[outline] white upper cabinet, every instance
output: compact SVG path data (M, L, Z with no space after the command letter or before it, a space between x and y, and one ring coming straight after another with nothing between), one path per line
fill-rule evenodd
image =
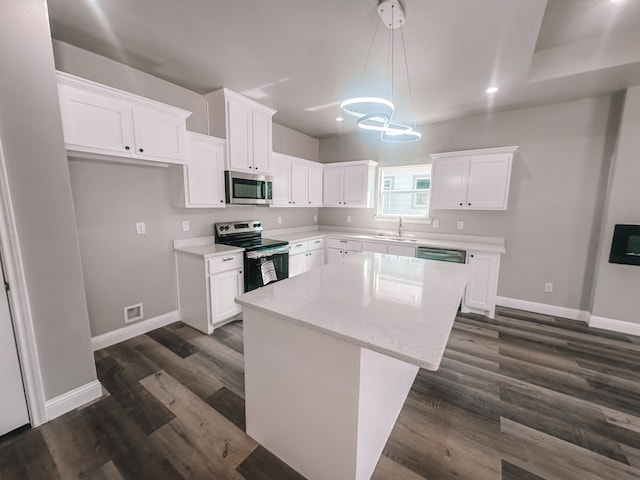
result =
M192 132L187 132L187 149L188 153L186 166L172 166L172 184L174 203L177 207L190 208L225 208L224 164L225 140Z
M155 162L184 164L186 160L186 118L192 113L180 109L61 72L57 72L58 90L65 143L68 151L81 157L132 160Z
M331 207L370 208L374 207L375 170L377 163L369 160L361 161L323 164L324 172L323 206Z
M430 201L431 209L501 210L507 210L509 188L513 155L518 146L433 154L431 197Z
M226 169L254 173L271 173L272 129L272 118L276 111L227 89L223 88L205 95L209 112L209 129L212 135L226 139Z
M322 165L306 160L274 152L272 156L272 174L274 178L273 195L273 207L312 207L322 206Z

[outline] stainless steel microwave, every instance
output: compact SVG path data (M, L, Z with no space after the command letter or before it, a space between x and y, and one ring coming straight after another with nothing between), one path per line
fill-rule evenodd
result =
M273 177L269 175L257 174L234 171L225 171L225 191L227 204L252 205L269 204L273 203Z

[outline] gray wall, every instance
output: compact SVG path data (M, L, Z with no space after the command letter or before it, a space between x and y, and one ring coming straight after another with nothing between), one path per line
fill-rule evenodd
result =
M27 287L46 399L50 399L95 380L96 376L90 345L87 311L67 161L63 142L47 10L45 0L3 0L0 4L0 56L2 67L0 78L0 133Z
M615 224L640 224L640 161L638 156L640 151L640 87L634 87L627 91L619 137L610 178L600 250L598 257L597 279L594 295L593 314L605 318L640 323L639 313L640 309L640 266L612 264L607 263Z
M124 327L123 307L143 302L145 320L177 310L176 277L172 243L174 239L213 235L213 223L243 219L259 219L269 229L316 225L317 208L294 209L259 207L229 207L222 209L173 209L170 194L169 169L128 164L71 159L69 164L92 336L96 336ZM190 130L206 133L206 106L200 95L108 59L55 41L57 69L195 112L188 122ZM318 159L319 141L287 128L274 124L273 148L277 151L313 160ZM146 222L146 235L136 235L135 222ZM190 221L190 231L182 232L182 220Z
M437 233L456 233L505 237L507 252L502 259L498 291L501 296L583 310L589 309L604 191L616 133L616 120L619 115L619 103L609 96L470 117L422 126L423 139L419 142L405 145L380 144L375 136L353 135L320 140L320 159L323 163L343 160L372 159L383 165L395 165L430 162L429 153L514 145L519 145L513 164L508 212L478 212L432 211L432 218L439 218L440 228L436 230L429 225L404 225L409 230ZM373 222L374 210L325 208L320 210L319 224L347 226L346 215L353 217L350 226L366 228L394 228L393 224ZM554 282L554 293L543 293L544 282ZM455 230L458 219L464 221L465 230Z

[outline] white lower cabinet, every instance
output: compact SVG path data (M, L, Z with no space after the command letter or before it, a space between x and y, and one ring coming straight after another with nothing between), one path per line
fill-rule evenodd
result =
M499 254L481 253L470 251L467 254L467 262L471 267L471 271L463 301L462 308L462 312L471 312L486 315L493 319L495 315L495 310L500 256Z
M289 260L289 277L293 277L324 265L325 261L324 249L325 245L325 239L321 237L313 239L290 243Z
M180 252L176 253L180 318L185 323L207 334L212 334L215 328L224 324L241 312L240 306L233 300L244 291L243 272L243 251L232 253L206 257Z
M327 264L336 263L342 263L345 257L362 251L363 250L363 246L362 242L358 241L333 238L329 238L327 242Z

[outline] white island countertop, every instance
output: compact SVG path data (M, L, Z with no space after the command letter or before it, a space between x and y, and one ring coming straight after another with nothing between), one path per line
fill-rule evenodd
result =
M331 264L247 293L236 298L237 303L304 326L351 343L430 370L438 370L470 271L468 265L365 252L347 258L340 264Z

